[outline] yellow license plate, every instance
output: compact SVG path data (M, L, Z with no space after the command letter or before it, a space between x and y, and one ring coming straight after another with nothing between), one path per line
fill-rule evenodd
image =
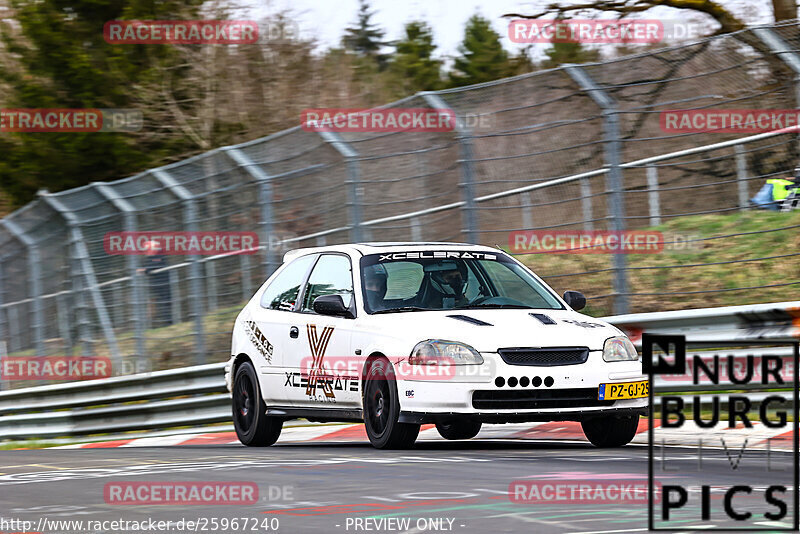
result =
M641 398L649 395L649 381L640 381L638 382L609 383L599 384L598 397L599 400L615 400Z

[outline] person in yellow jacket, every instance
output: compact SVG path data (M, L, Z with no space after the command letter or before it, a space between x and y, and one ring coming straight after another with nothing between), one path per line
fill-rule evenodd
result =
M800 188L800 166L795 168L794 177L790 179L782 178L768 179L766 183L750 201L753 204L760 208L779 211L784 200L786 200L792 193L797 194L797 189Z

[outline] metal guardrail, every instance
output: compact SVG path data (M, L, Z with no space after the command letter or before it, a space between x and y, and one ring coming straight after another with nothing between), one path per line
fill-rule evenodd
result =
M800 301L786 302L662 312L644 313L612 316L603 318L626 332L634 343L640 344L642 332L685 335L689 341L740 341L751 340L778 341L797 341L800 337Z
M231 413L230 402L224 380L225 362L164 371L80 382L43 386L0 392L0 439L50 438L155 429L229 422ZM689 341L741 341L768 340L778 342L797 342L800 338L800 301L778 303L606 317L602 318L629 333L635 341L641 340L641 331L656 333L686 335ZM694 386L689 378L658 380L654 387L658 392L708 390L705 386ZM739 361L750 354L757 358L766 353L788 358L792 357L791 349L772 349L754 348L725 351ZM758 403L767 393L751 393L751 400ZM739 386L728 389L745 389Z

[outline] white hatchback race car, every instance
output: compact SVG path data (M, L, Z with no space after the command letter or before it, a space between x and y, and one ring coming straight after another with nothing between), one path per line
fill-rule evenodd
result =
M364 422L370 442L379 449L408 448L414 444L422 424L433 424L446 439L468 439L478 434L482 424L539 421L580 421L586 437L598 447L625 446L635 435L640 415L647 414L648 383L635 347L618 328L575 311L585 307L585 297L571 290L561 298L525 266L498 249L464 244L367 243L302 249L287 252L282 266L268 279L238 315L233 329L231 358L226 368L226 382L232 394L233 419L240 442L253 447L275 444L285 420Z

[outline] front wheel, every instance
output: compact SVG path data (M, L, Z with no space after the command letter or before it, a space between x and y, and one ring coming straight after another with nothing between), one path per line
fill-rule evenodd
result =
M448 440L464 440L473 438L478 434L483 424L479 421L462 420L464 421L457 421L441 422L436 424L437 430L442 437Z
M583 431L588 440L594 445L601 448L621 447L629 443L635 437L638 426L639 415L632 415L630 416L606 416L589 419L581 422Z
M256 371L250 362L244 362L238 368L235 375L232 393L232 404L234 427L240 442L247 446L265 447L274 444L279 438L282 428L283 421L278 418L266 416L266 406L260 393Z
M375 448L382 449L406 449L411 447L415 442L420 430L420 424L398 423L400 407L395 377L392 367L388 360L382 358L374 360L370 363L365 375L364 400L363 398L365 428L370 441Z

